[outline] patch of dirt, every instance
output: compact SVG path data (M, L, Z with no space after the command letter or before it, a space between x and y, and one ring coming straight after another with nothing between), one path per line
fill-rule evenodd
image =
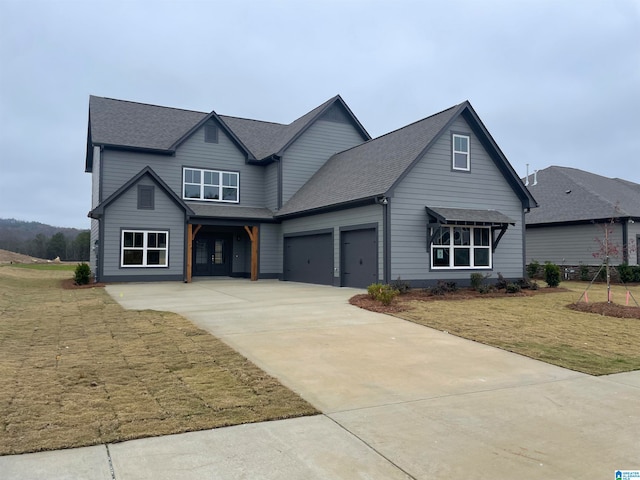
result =
M599 314L605 316L621 318L631 318L640 319L640 307L634 306L625 306L613 303L602 302L594 303L584 303L575 303L567 305L568 308L576 311Z
M356 295L349 300L350 304L368 310L380 313L387 313L391 314L408 310L407 303L411 301L440 301L444 300L449 301L461 300L518 297L528 297L541 294L567 292L569 289L558 287L560 288L540 288L536 290L525 289L513 294L502 291L491 292L483 294L470 288L460 289L455 292L450 292L443 295L434 295L427 290L421 289L414 289L395 298L393 302L389 305L384 305L380 302L371 298L368 294L360 294Z
M33 257L22 254L0 249L0 264L25 263L31 264L34 263L50 263L50 261L43 259Z

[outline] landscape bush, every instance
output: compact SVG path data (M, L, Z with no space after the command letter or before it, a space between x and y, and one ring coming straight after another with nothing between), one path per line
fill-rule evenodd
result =
M579 268L579 272L580 280L583 281L589 281L591 280L590 275L590 270L588 266L583 264L581 264Z
M548 286L553 288L558 287L561 281L561 276L560 267L555 264L550 262L546 262L544 268L544 279Z
M391 283L392 288L393 288L398 291L400 295L408 293L411 289L410 285L407 281L403 281L399 276L396 280Z
M540 263L536 260L532 260L527 266L527 273L530 279L531 278L537 278L540 272L541 268L541 267Z
M519 284L517 283L508 283L505 289L506 291L506 293L517 293L521 291L521 288Z
M623 283L633 283L640 282L640 265L635 266L631 266L625 263L624 263L615 268L618 272L620 279Z
M433 295L437 295L439 296L444 295L447 293L452 293L457 291L458 289L456 282L450 282L439 280L436 285L430 288L430 293Z
M76 285L85 285L89 283L90 278L91 274L91 270L88 264L83 262L78 264L75 269L74 274L74 280Z
M486 277L483 274L479 273L471 273L470 278L470 285L473 290L479 291Z
M375 283L377 284L372 284L367 287L367 291L369 296L374 299L381 302L384 305L390 305L394 298L401 293L390 285Z

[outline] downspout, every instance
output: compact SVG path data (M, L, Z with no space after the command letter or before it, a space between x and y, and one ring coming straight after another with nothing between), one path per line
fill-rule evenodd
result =
M623 254L623 263L628 264L629 262L629 257L628 246L629 248L628 239L628 228L629 218L626 218L622 225L622 232Z

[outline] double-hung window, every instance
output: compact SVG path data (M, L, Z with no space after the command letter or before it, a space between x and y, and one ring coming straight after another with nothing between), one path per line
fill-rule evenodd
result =
M189 199L233 203L238 203L239 199L239 173L223 171L188 168L184 168L183 173L183 199Z
M491 268L492 264L491 245L491 227L469 226L455 226L444 225L434 228L431 243L431 269L472 268L480 269L485 268Z
M452 134L452 166L453 170L470 171L470 139L468 135Z
M121 243L121 267L168 267L168 244L169 236L168 231L125 230L123 229Z

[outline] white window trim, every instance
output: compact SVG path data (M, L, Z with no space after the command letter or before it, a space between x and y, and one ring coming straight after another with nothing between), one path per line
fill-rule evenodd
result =
M450 229L449 236L450 240L449 245L435 245L432 241L430 248L430 264L432 270L489 270L493 268L493 235L490 227L462 225L443 225L439 228L446 228ZM470 259L475 261L475 256L474 252L475 248L489 249L489 265L476 266L472 264L468 266L455 266L454 248L470 248ZM454 236L453 229L456 227L470 228L470 245L454 245ZM449 249L449 266L438 266L434 265L435 249L442 249L444 248ZM480 245L476 247L474 244L474 229L484 229L489 231L489 245Z
M470 171L470 137L467 135L456 134L452 134L452 169L460 171ZM468 150L466 151L456 150L455 146L456 142L455 143L456 138L462 138L466 139L467 146ZM455 160L456 154L462 154L466 155L466 168L457 167Z
M168 267L169 255L169 231L151 230L137 230L129 229L127 230L122 230L121 235L121 243L120 266L123 268L164 268ZM143 252L143 263L134 265L128 264L124 264L124 254L125 250L134 250ZM143 247L125 247L125 242L124 238L126 233L143 233ZM149 250L165 251L165 260L164 264L152 265L147 265L147 254ZM157 247L149 248L147 244L148 242L148 233L162 234L166 234L166 247Z
M239 203L240 193L239 194L240 189L239 172L205 169L187 167L183 167L182 190L182 199L190 201L202 201L222 203ZM210 199L204 198L204 186L212 186L204 183L205 172L218 174L219 178L218 193L219 199ZM194 185L199 185L200 189L200 195L198 198L194 198L185 196L185 184ZM187 170L200 172L200 184L190 182L186 183L186 172ZM226 200L222 199L222 194L223 188L236 188L236 200ZM224 174L235 175L237 186L224 186L222 183L222 179Z

